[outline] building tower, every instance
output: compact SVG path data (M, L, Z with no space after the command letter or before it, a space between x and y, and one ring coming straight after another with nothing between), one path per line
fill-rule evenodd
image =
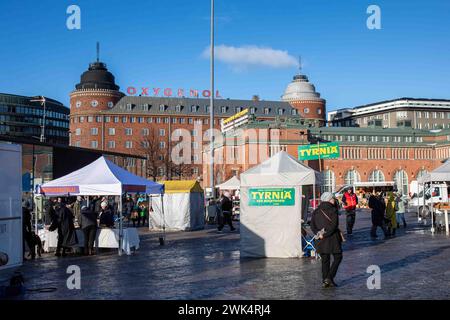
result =
M296 109L301 117L311 120L320 126L324 125L326 118L326 101L320 97L320 93L316 92L314 85L310 83L307 76L301 73L301 60L299 66L299 73L293 77L293 81L289 83L284 93L281 97L282 101L288 102Z
M97 58L95 62L89 64L89 68L81 76L80 82L75 86L75 90L70 93L70 144L80 147L104 149L103 141L98 141L94 143L96 140L86 138L91 135L95 135L96 130L98 130L98 136L101 137L100 132L103 124L98 122L103 110L104 111L111 109L124 95L115 83L115 77L108 70L105 63L99 61L99 45L97 42ZM94 127L98 129L91 131Z

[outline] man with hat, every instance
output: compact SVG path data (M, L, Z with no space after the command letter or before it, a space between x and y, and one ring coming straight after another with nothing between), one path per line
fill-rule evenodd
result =
M342 248L341 244L343 240L342 234L339 228L338 208L335 205L336 200L331 192L324 192L321 197L321 202L317 209L313 212L311 222L311 229L315 234L319 235L319 239L317 247L317 252L321 255L322 268L323 286L324 288L335 287L337 286L334 281L339 265L342 260ZM331 255L333 255L333 262L330 267Z

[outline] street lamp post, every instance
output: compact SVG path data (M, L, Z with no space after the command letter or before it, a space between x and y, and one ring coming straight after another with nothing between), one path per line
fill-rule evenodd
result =
M41 96L41 99L29 100L32 102L41 102L41 103L43 106L43 116L41 128L40 142L45 142L45 128L46 110L46 100L44 96Z
M210 36L210 83L211 89L210 98L210 152L211 156L210 161L210 173L211 195L212 199L216 198L215 197L214 174L214 0L211 0L211 21L210 27L211 25Z

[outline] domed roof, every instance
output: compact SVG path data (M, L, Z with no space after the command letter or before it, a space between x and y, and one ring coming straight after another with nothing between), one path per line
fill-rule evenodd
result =
M76 85L76 90L83 89L100 89L119 90L119 86L115 85L115 77L109 72L104 63L98 61L90 64L88 70L81 75L81 79L80 83Z
M314 85L310 83L307 76L301 74L297 74L299 75L294 76L292 82L288 84L287 88L282 96L282 101L308 100L316 100L320 101L324 100L320 98L320 94L315 91Z

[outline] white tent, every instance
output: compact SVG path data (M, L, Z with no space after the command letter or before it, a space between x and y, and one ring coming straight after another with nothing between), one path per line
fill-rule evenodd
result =
M222 190L238 190L240 187L240 183L239 179L235 176L233 176L233 177L226 181L221 184L215 186L218 188Z
M121 252L123 232L122 215L122 194L136 192L150 194L158 194L162 195L164 191L163 185L143 178L135 175L120 167L104 157L101 157L88 165L67 175L51 181L40 186L39 193L48 196L67 196L82 195L86 196L93 195L113 195L120 196L119 207L120 216L119 237L119 255Z
M429 173L426 174L419 178L418 181L420 184L431 182L439 182L444 181L442 182L450 181L450 161L446 161L444 164Z
M301 185L315 185L321 183L321 177L320 173L302 164L285 152L279 152L271 158L241 174L241 213L240 217L241 223L241 257L298 257L302 256L301 237L301 220L302 214Z
M149 215L149 230L155 230L163 229L173 230L190 231L203 229L205 224L205 209L204 192L197 180L182 180L180 181L164 181L165 194L162 202L160 197L151 198L151 204L153 211Z

